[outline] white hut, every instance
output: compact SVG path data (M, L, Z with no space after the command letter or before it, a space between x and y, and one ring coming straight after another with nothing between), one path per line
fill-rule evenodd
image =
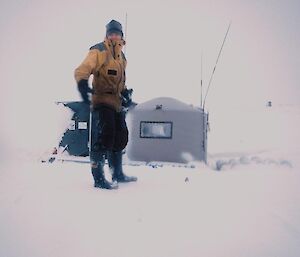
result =
M207 158L207 131L208 115L201 109L172 98L166 97L159 97L137 105L127 113L127 123L129 131L129 140L126 151L129 159L135 161L143 161L147 162L154 161L174 162L185 163L196 160L206 162Z

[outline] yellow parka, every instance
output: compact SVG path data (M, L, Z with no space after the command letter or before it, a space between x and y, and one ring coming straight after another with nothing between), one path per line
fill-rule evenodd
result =
M124 40L113 42L105 37L104 41L91 47L86 57L80 65L75 70L74 75L77 83L83 79L89 80L90 75L93 75L93 80L92 85L94 93L92 95L92 105L94 108L98 104L103 104L111 106L118 112L121 110L121 92L127 87L125 86L126 76L125 71L127 63L124 53L122 52L122 48L125 44Z

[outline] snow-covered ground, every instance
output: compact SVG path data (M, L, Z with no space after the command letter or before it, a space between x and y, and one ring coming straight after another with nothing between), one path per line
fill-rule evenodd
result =
M201 163L191 163L186 167L163 163L153 163L149 165L131 165L130 161L125 160L124 170L131 175L136 175L139 179L137 183L121 184L118 190L108 191L93 188L92 180L88 163L56 162L50 164L38 162L39 157L29 152L23 151L1 167L0 182L0 257L57 257L62 256L83 257L180 257L184 256L227 257L243 256L248 257L293 257L300 256L300 182L299 143L300 107L295 105L278 105L271 108L266 107L246 109L216 110L210 114L209 152L208 165ZM106 173L109 178L109 171L106 166Z

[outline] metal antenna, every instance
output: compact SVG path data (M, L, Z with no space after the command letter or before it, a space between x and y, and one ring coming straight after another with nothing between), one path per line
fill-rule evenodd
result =
M218 55L216 62L214 67L209 81L208 88L207 87L205 98L204 96L203 108L204 110L206 98L211 84L214 73L216 69L217 64L222 51L223 47L229 31L231 24L231 20L230 22L226 32L225 36L223 40L223 42Z
M203 60L203 55L201 52L201 100L200 107L202 107L202 100L203 86L203 82L202 84L203 80L202 81L203 72L202 74L203 67L202 58Z
M126 57L127 42L127 16L128 16L126 11L125 22L125 39L124 39L126 43L125 46L124 53Z

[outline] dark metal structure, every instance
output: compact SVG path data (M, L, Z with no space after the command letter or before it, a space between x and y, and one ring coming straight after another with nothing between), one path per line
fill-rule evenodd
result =
M89 131L90 109L89 105L83 102L57 102L57 104L62 104L68 108L70 108L74 113L70 122L70 125L65 132L59 144L59 148L60 147L66 148L66 150L70 155L77 156L88 156L89 154L88 141L89 143Z

